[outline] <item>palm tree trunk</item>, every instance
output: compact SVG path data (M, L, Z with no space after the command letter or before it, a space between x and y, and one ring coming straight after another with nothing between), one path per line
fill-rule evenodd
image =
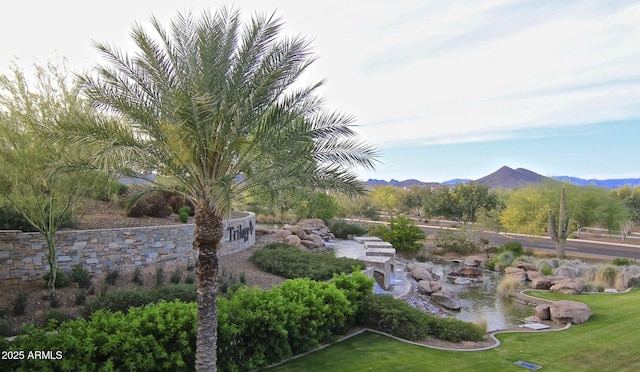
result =
M222 215L207 205L198 205L195 209L195 230L193 247L198 251L197 286L198 305L197 324L196 363L196 371L217 371L217 315L218 275L219 267L217 254L220 247L223 234Z

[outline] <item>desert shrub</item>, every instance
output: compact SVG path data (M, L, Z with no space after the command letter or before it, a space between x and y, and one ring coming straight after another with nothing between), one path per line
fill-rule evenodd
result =
M195 283L195 277L192 275L187 275L184 280L184 283L187 284L191 284Z
M56 276L54 284L56 288L61 288L69 286L71 282L65 272L61 271L58 269L56 269ZM52 274L48 270L43 276L43 280L44 280L47 285Z
M125 207L125 212L128 217L142 217L146 216L153 217L168 217L168 207L169 205L166 199L160 193L155 193L143 199L139 200L134 205L128 204Z
M315 280L328 280L335 274L352 272L355 267L365 268L364 262L355 259L340 257L335 257L333 253L312 253L284 243L271 243L263 248L256 250L252 256L252 260L257 266L266 271L273 274L292 279L305 277Z
M605 289L604 288L592 282L583 282L581 281L580 283L582 287L582 292L585 293L594 293L601 292Z
M357 224L349 223L344 221L338 220L334 220L328 226L329 230L333 233L336 238L342 239L346 239L350 236L361 236L367 234L367 229L364 227Z
M485 267L487 270L496 271L496 264L498 263L498 259L497 257L493 257L485 263Z
M442 248L447 252L451 252L464 255L467 255L477 251L478 247L464 231L448 230L441 230L436 233L435 245Z
M74 303L79 306L83 305L86 301L87 295L87 289L85 289L81 288L74 292L75 296L75 298Z
M111 285L115 285L117 280L119 276L119 267L115 266L106 269L105 276L104 280L106 284Z
M219 292L223 294L230 293L228 292L233 292L243 285L245 284L245 280L244 273L237 277L232 273L227 272L223 269L218 276Z
M421 241L425 239L426 237L425 233L411 220L403 216L400 216L389 219L389 227L378 226L370 231L370 235L377 236L383 240L392 244L395 249L399 251L416 251L423 248Z
M197 293L195 285L191 284L181 283L183 284L175 284L167 285L151 290L151 296L154 302L163 301L170 301L179 300L183 302L193 302L197 301Z
M542 274L546 276L549 276L553 274L553 269L549 265L545 263L539 269Z
M501 253L502 252L511 252L515 257L522 256L525 254L524 249L522 243L518 241L511 241L506 243L500 248Z
M605 265L598 269L595 275L595 283L602 286L606 288L613 288L615 285L617 277L620 271L617 266L613 265Z
M92 370L135 370L162 371L193 370L195 366L196 317L197 305L178 302L156 304L142 308L132 309L128 314L99 311L89 320L81 319L60 324L55 333L47 333L41 329L30 328L21 336L8 345L9 350L50 350L64 356L53 360L27 359L12 361L6 364L7 370L36 370L40 371L63 370L87 371Z
M28 297L29 295L27 291L22 291L22 290L18 292L17 293L13 303L13 314L16 315L24 315L28 302Z
M452 318L438 318L424 312L409 305L404 301L395 299L390 295L377 295L372 297L370 325L374 328L408 340L418 340L431 336L446 341L454 342L467 341L480 341L484 336L485 331L479 326Z
M83 264L78 264L73 267L70 275L72 281L78 283L79 288L84 289L88 289L91 285L91 276L89 272L81 265Z
M49 326L50 329L59 325L64 322L73 319L70 315L63 310L59 309L50 309L45 313L44 320L44 324Z
M514 292L523 287L523 283L519 280L509 276L505 276L500 282L497 287L496 292L500 295L504 297L511 297Z
M8 337L13 335L13 325L10 320L4 319L0 319L0 337Z
M186 213L183 212L179 213L178 217L181 223L187 223L189 218L189 215Z
M628 273L623 271L624 272L619 272L616 278L614 286L618 291L623 291L631 287L638 285L640 282L639 278Z
M37 231L30 222L21 215L15 208L8 204L0 203L0 230L21 230L25 232L33 232Z
M160 266L156 268L155 277L155 284L157 287L163 285L164 281L164 268Z
M612 260L612 264L618 266L630 266L635 264L635 260L632 260L628 258L623 258L617 257Z
M515 261L515 258L512 252L508 251L498 254L497 259L496 266L499 266L501 272L505 267L507 267L511 266Z
M136 267L133 272L131 281L139 285L143 285L142 272L140 267Z
M182 279L182 271L178 268L176 268L172 273L170 277L169 282L172 284L179 284Z

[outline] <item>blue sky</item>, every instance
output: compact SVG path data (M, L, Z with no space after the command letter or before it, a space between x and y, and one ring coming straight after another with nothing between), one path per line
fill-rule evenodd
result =
M23 65L64 57L72 69L87 69L100 60L90 40L114 43L124 49L132 48L128 36L134 21L146 25L151 14L166 22L181 10L215 9L224 4L234 4L248 16L255 11L274 12L285 20L287 34L302 34L313 40L313 49L319 59L303 79L310 81L327 79L322 91L329 107L354 114L360 136L380 149L382 162L375 171L358 170L362 178L397 179L415 178L425 181L443 181L454 178L479 178L503 166L522 167L547 176L568 175L586 178L640 178L640 1L509 1L433 1L415 0L297 1L253 0L219 1L113 0L99 5L86 1L25 1L0 4L0 33L4 36L0 56L0 73L14 60Z

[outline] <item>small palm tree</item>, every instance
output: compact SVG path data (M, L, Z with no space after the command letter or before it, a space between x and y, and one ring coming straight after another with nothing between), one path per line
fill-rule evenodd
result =
M135 202L158 190L182 193L195 207L195 233L193 246L198 252L198 325L196 369L211 371L216 369L218 254L223 234L223 222L238 199L246 195L304 188L334 190L351 194L361 194L365 191L350 167L357 166L372 168L375 164L376 150L356 139L351 126L353 117L340 113L327 111L315 93L321 83L305 86L297 84L298 78L314 60L309 51L309 42L301 37L281 38L282 22L272 16L256 15L242 28L239 11L222 10L212 15L206 12L199 17L181 14L174 18L168 31L153 17L151 21L156 37L151 37L138 24L131 33L138 50L132 57L111 46L95 44L108 61L107 66L99 66L96 75L81 76L84 90L92 102L108 115L99 124L73 125L62 129L60 136L79 145L97 146L99 150L89 163L71 165L98 168L130 177L153 171L157 176L153 182L130 195Z

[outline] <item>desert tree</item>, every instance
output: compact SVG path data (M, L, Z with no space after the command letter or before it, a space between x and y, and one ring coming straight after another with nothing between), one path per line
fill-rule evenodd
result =
M129 194L133 201L140 200L156 191L172 191L184 195L195 207L194 249L198 251L197 268L198 317L195 370L216 371L217 334L218 258L223 232L223 221L241 198L249 195L299 189L336 191L356 195L366 192L352 168L360 166L371 168L375 165L376 150L358 139L352 127L353 116L327 109L317 92L322 83L303 84L299 78L314 61L308 40L300 36L284 37L283 22L273 15L256 14L244 23L239 11L224 8L214 13L179 14L172 19L167 29L157 18L151 18L151 32L141 25L134 25L131 35L137 49L132 55L110 44L95 43L106 62L81 78L83 90L95 107L103 110L106 119L98 123L73 123L59 134L60 138L75 144L94 146L98 149L93 158L86 162L69 162L69 168L99 169L130 177L153 172L157 177L143 188Z
M52 172L56 163L67 157L71 151L76 157L88 154L84 149L64 146L52 141L48 134L63 122L67 124L79 120L90 120L92 108L79 95L78 85L72 82L71 75L63 65L59 67L50 63L44 66L38 65L34 66L35 75L29 76L14 64L11 69L11 74L0 76L0 169L2 173L0 180L0 198L6 203L42 236L47 248L47 261L49 268L49 297L54 307L57 300L55 289L57 267L56 232L61 228L72 223L73 211L82 195L91 188L91 183L95 181L91 175Z

